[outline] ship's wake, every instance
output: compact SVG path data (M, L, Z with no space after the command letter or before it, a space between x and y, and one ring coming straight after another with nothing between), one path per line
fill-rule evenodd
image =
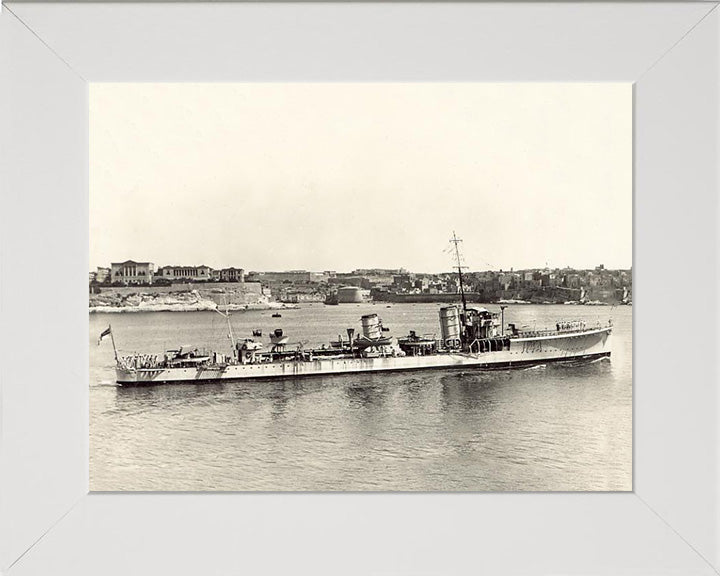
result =
M92 386L101 387L120 387L119 383L112 381L105 380L98 382Z
M588 359L558 363L556 367L560 369L567 368L575 368L589 366L599 364L610 363L610 357L599 357L601 358Z
M540 364L520 369L523 371L530 371L543 369L547 368L547 364Z

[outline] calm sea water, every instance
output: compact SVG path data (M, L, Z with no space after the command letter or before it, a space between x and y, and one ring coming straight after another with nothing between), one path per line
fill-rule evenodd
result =
M98 334L111 322L117 346L122 352L159 352L180 345L207 346L217 350L229 350L225 319L213 312L177 313L90 314L90 487L96 491L599 491L632 490L632 308L515 305L506 310L506 321L540 328L554 326L557 320L614 321L612 359L576 367L550 366L519 371L483 372L434 371L402 374L350 375L292 380L121 388L114 385L113 352L108 338L96 347ZM413 329L421 333L438 333L437 304L387 305L374 304L332 306L316 304L282 312L282 318L272 318L270 311L235 312L231 320L237 337L250 337L252 329L262 329L264 334L277 327L308 346L320 345L358 325L362 313L377 312L396 337Z

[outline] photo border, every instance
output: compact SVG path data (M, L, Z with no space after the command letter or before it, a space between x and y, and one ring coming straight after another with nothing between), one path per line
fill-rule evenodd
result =
M718 163L720 119L720 13L715 2L585 4L498 3L136 4L11 2L0 13L0 85L10 88L0 91L0 351L0 570L4 574L279 573L436 574L488 572L502 574L717 574L720 569L720 455L718 371ZM88 267L88 81L322 81L617 81L634 83L634 269L633 493L455 494L88 494L88 353L86 278ZM683 298L674 287L683 281L696 288L692 299Z

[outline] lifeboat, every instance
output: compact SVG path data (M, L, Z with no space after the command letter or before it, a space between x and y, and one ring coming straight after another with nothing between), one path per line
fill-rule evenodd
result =
M359 336L354 342L354 347L361 350L367 348L372 347L385 346L390 345L392 341L392 337L386 337L370 338L366 336Z

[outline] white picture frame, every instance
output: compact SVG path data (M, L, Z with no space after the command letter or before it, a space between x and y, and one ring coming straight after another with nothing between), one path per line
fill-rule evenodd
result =
M0 14L0 406L0 572L12 576L51 574L595 574L712 575L720 572L720 392L718 388L718 161L720 118L720 13L715 2L614 3L303 4L297 3L7 3ZM88 347L86 280L88 265L88 82L105 81L609 81L634 83L634 329L634 489L632 493L549 494L88 494Z

